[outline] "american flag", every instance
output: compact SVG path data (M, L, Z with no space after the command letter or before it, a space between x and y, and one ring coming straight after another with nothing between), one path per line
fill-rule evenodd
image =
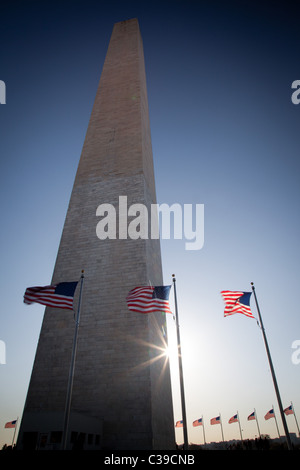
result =
M129 311L130 310L136 312L145 314L146 313L159 312L172 313L169 306L169 294L171 286L143 286L137 287L131 290L126 298Z
M248 416L247 420L255 420L256 419L255 412L253 412Z
M5 424L5 428L15 428L16 426L17 420L15 420L13 421L8 422Z
M283 410L286 415L293 414L294 414L293 408L291 404L290 406L286 408Z
M275 417L274 410L272 409L270 410L269 410L267 414L264 416L265 420L267 420L273 417Z
M238 422L238 418L237 414L233 416L229 419L228 423L230 424L236 422Z
M221 419L219 415L218 417L213 418L210 420L210 424L212 425L216 424L220 424L221 423Z
M24 303L26 304L39 303L43 305L56 308L67 309L73 310L73 303L74 293L78 282L63 282L56 285L40 287L41 286L27 288L24 295Z
M175 427L183 427L183 420L179 421L177 421L175 425Z
M254 318L250 308L250 300L251 292L234 291L230 291L226 290L227 291L221 291L221 295L222 295L225 303L225 307L224 314L225 317L236 313L241 313L249 317Z
M203 422L201 417L200 419L198 419L194 421L193 420L193 425L194 427L203 425Z

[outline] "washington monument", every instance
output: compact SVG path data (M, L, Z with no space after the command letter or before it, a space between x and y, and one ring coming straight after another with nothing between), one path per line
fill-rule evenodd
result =
M127 238L117 235L124 232L124 227L118 226L116 238L99 239L95 231L100 218L95 213L101 204L118 205L119 197L126 196L128 205L141 204L150 209L151 204L156 204L156 196L143 49L137 18L114 25L87 130L62 233L51 284L79 281L83 269L84 279L70 415L66 449L126 450L131 449L175 449L175 442L169 361L165 353L166 343L166 314L160 312L142 315L128 310L126 299L128 292L137 286L163 286L163 282L159 239ZM61 449L64 415L75 323L73 311L46 307L24 409L17 445L18 449ZM78 306L79 287L76 288L74 302L74 312Z

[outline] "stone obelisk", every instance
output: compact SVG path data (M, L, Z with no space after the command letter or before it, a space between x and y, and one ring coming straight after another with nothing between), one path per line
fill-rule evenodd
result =
M100 204L112 204L118 216L119 196L127 196L127 205L142 204L150 210L150 205L156 203L154 174L142 40L137 19L115 23L110 41L87 131L67 213L54 270L52 284L77 280L84 269L84 281L73 388L67 448L120 450L127 449L172 449L175 445L171 384L168 358L163 354L166 343L166 316L161 313L144 314L129 312L125 298L131 289L140 285L163 285L159 239L124 237L125 228L119 226L116 216L116 238L99 239L95 230L100 218L95 214ZM74 328L74 314L70 311L46 307L24 410L18 441L18 449L40 448L53 449L60 448ZM73 305L76 310L78 299L78 287Z

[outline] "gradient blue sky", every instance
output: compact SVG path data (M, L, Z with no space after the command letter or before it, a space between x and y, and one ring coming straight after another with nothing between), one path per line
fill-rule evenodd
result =
M106 52L114 22L138 17L144 45L150 117L158 203L205 204L205 244L200 251L185 251L184 240L161 240L164 282L170 285L172 272L176 274L181 333L189 439L193 443L203 443L202 428L192 428L191 422L203 415L207 441L221 441L220 426L211 426L208 421L221 412L225 439L239 438L238 424L228 424L229 418L239 410L244 439L258 435L255 421L247 422L247 416L256 408L261 432L276 437L275 420L264 421L263 417L273 404L281 434L283 430L261 333L256 321L240 315L224 318L221 290L251 290L250 281L255 284L284 407L292 401L300 420L300 365L292 362L292 342L300 339L298 295L300 275L299 243L300 235L299 212L300 193L299 174L300 105L293 105L291 83L300 78L299 10L290 2L216 1L59 1L1 1L0 55L0 79L6 83L6 104L0 106L1 210L1 278L0 339L6 343L6 364L0 365L0 446L11 442L13 431L3 429L5 422L21 417L43 316L44 307L22 305L25 287L50 283L70 194ZM175 421L181 419L177 362L171 357ZM175 322L168 316L169 348L176 349ZM296 432L294 417L287 416L290 432ZM182 443L182 430L176 430L177 441ZM254 299L250 299L253 312L257 317Z

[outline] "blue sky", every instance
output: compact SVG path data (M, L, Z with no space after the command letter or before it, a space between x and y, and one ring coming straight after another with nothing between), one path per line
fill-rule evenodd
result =
M207 441L221 441L220 426L210 426L209 420L221 412L225 439L239 438L238 424L228 424L229 418L239 411L244 438L253 438L258 432L254 421L247 422L247 416L256 408L261 432L276 437L275 420L264 421L263 417L274 404L279 430L283 432L261 332L255 321L240 315L224 318L221 290L251 290L250 282L254 281L284 406L292 401L300 420L300 365L292 362L292 342L300 340L298 303L299 269L299 145L300 107L291 103L292 81L300 79L298 11L292 2L213 1L107 2L97 1L2 1L0 78L6 85L6 104L0 106L1 212L1 278L0 339L6 343L6 364L0 365L1 402L0 407L0 445L11 441L12 431L3 429L5 423L22 414L44 310L42 306L23 306L23 294L27 286L48 284L51 278L72 186L105 56L114 22L138 17L144 44L149 106L158 203L205 204L205 243L200 251L186 251L183 240L161 240L164 283L170 284L172 272L176 274L181 333L189 438L190 442L203 443L202 428L192 428L191 422L203 415ZM171 356L175 421L181 419L177 364ZM173 319L168 317L170 349L175 347L176 333ZM296 432L293 416L287 416L290 432ZM182 443L182 430L176 430L177 441ZM257 317L254 299L250 299L253 312Z

